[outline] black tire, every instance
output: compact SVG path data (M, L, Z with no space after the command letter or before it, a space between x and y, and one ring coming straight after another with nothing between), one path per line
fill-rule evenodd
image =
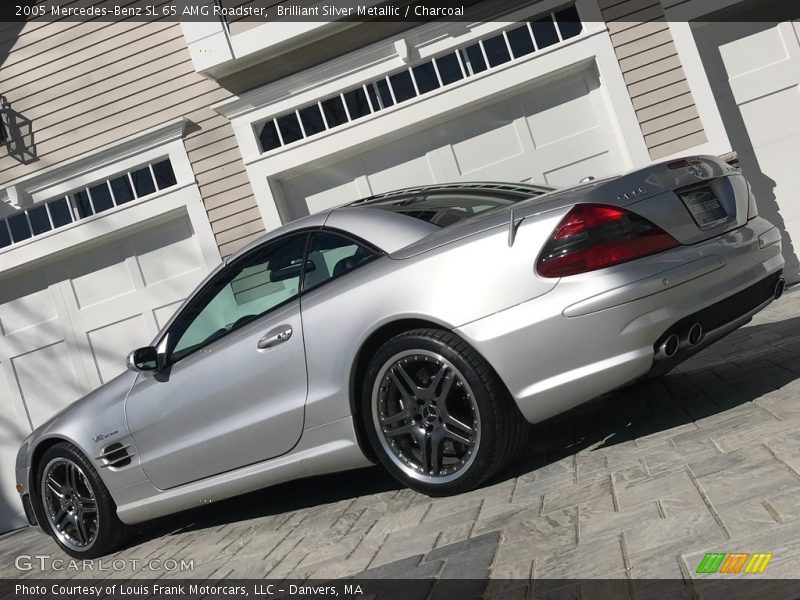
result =
M503 384L488 363L463 340L451 332L434 329L418 329L399 334L383 344L371 360L362 383L360 412L369 441L382 465L404 485L430 496L447 496L461 493L477 488L520 454L526 445L529 426ZM415 464L402 464L420 444L418 434L390 438L381 417L375 414L387 388L377 380L389 381L393 360L399 356L405 360L407 355L424 369L421 356L414 353L441 357L441 361L433 357L433 370L444 367L449 362L465 385L459 391L465 399L475 398L470 404L470 414L477 419L473 424L478 442L474 458L465 459L462 466L453 467L454 472L443 477L446 481L436 481L435 471L425 472L422 465L430 465L430 459L419 458L419 472L414 472ZM445 427L437 424L428 425L424 416L418 414L404 426ZM406 448L395 451L392 445L396 439L405 439ZM423 440L428 456L433 447ZM469 448L450 442L451 448ZM458 452L452 452L457 457L450 460L458 460ZM445 459L439 459L439 469ZM414 402L423 404L418 397Z
M42 528L47 534L51 535L64 552L76 558L86 559L100 557L111 553L120 546L126 535L126 527L117 517L116 506L105 485L92 465L75 445L66 442L61 442L47 449L38 464L35 480L35 490L36 514ZM75 496L84 495L87 489L93 494L96 508L96 525L88 533L85 547L79 547L75 539L70 540L70 532L75 532L71 524L66 534L57 532L48 514L55 516L43 491L42 481L46 470L53 465L60 465L52 468L65 468L70 463L78 467L82 476L78 485L81 491ZM81 501L73 501L75 505ZM85 511L90 514L91 509Z

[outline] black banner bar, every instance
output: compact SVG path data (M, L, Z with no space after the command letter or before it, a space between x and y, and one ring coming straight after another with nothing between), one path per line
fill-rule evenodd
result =
M800 596L800 580L765 579L751 574L742 574L721 579L673 580L622 579L566 580L387 579L378 580L362 579L328 581L300 580L218 580L211 581L178 579L65 579L60 581L41 579L0 580L0 598L51 600L241 600L305 600L338 598L344 600L431 600L526 599L549 600L573 599L612 600L622 599L641 600L671 600L695 598L699 600L798 600Z
M421 23L439 20L469 22L500 20L501 16L540 5L548 10L553 8L552 3L543 4L542 0L249 0L3 0L0 4L0 20L7 22L108 21L147 22L153 21L188 22L237 21L254 22L404 22ZM800 3L796 0L766 1L742 0L724 11L703 16L703 21L737 21L782 22L800 18ZM627 0L625 12L612 5L614 21L638 22L644 17L634 4L652 5L651 0ZM655 20L649 12L646 20ZM582 14L584 22L591 18ZM668 11L663 18L657 20L670 18Z

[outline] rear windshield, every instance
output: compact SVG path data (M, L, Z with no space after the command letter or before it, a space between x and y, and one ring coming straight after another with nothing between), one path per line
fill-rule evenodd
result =
M399 213L428 222L443 228L486 212L512 205L528 198L517 195L509 196L493 195L469 195L438 194L415 197L379 199L368 203L369 208L377 208ZM529 198L541 194L541 192L531 191Z

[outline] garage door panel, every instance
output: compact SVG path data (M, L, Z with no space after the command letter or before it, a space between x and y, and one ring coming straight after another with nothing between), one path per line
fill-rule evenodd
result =
M800 134L800 88L795 80L795 86L774 93L757 101L742 105L741 110L752 145L756 148L792 135ZM798 80L798 74L794 73L794 79ZM780 114L780 118L775 117Z
M71 275L69 289L76 305L81 310L110 301L135 291L135 284L125 260L124 253L104 247L101 251L94 253L87 253L73 259L67 272Z
M135 238L132 244L133 248L133 254L137 262L146 286L198 271L198 265L202 264L202 257L188 218L184 218L172 225L160 228L157 232L144 234Z
M797 162L800 158L800 135L794 135L763 146L755 150L755 155L762 172L769 179L767 183L773 187L768 193L780 201L780 211L785 220L800 216L800 184L797 179ZM787 160L787 156L794 159Z
M101 382L106 383L124 371L126 367L120 357L134 349L146 345L151 341L151 336L147 335L148 328L143 316L139 314L124 320L87 332L87 337L94 365Z
M500 106L471 113L470 119L460 119L446 125L446 130L450 135L452 149L460 174L466 176L487 168L487 158L493 165L525 154L526 150L515 123L520 113L517 106ZM487 157L487 147L492 149L492 157Z
M509 181L520 182L532 180L537 165L532 164L532 159L531 154L527 153L508 159L490 164L484 167L467 173L461 174L453 179L467 181Z
M552 152L541 154L539 162L540 167L544 173L552 172L560 168L582 162L594 157L604 154L608 155L610 161L605 169L599 173L587 173L578 179L590 175L598 176L613 171L613 162L609 153L608 144L604 131L598 128L587 133L564 139L551 145ZM575 184L577 180L569 183Z
M534 144L537 149L543 148L557 141L598 127L600 123L590 92L589 86L585 77L577 77L565 84L554 86L541 94L537 94L525 99L523 105Z
M22 434L22 438L30 432L30 426L27 415L16 385L16 377L10 360L0 361L0 420L8 430ZM0 451L0 460L2 460L2 454Z
M66 340L66 332L64 323L61 320L55 319L30 327L26 328L12 334L4 336L3 341L4 350L3 354L10 358L25 354L46 345L50 345Z
M380 147L376 151L364 153L356 161L356 168L360 167L361 171L355 171L348 165L343 165L339 172L339 176L354 179L353 172L366 175L372 193L379 193L418 183L432 183L436 181L435 167L437 162L431 155L442 143L441 139L442 133L438 131L427 131L423 133L403 138ZM413 182L409 183L409 177L413 177Z
M382 193L410 185L427 184L434 183L436 178L432 168L432 162L427 154L393 163L391 161L391 150L372 157L368 157L365 163L367 176L372 193Z
M83 390L74 372L70 356L70 350L65 342L61 341L38 349L23 355L15 357L11 360L17 386L21 397L35 427L40 425L56 412L62 409L83 394Z
M168 321L181 305L182 300L176 300L178 301L154 308L153 313L158 328L160 329L164 327Z
M559 167L545 172L544 177L546 184L558 187L562 187L576 184L586 177L590 176L601 177L597 174L607 173L614 169L612 167L612 160L608 152L587 157L572 164Z
M592 127L571 135L565 136L544 145L536 146L544 162L564 162L569 160L564 153L580 147L583 144L591 144L595 149L598 143L606 150L608 149L607 131L598 124Z
M177 275L172 277L150 285L140 290L137 295L140 299L140 309L143 305L148 308L153 308L185 298L200 282L204 274L202 270L196 270Z
M51 290L42 277L32 278L17 277L10 281L4 283L0 298L0 335L10 335L28 328L56 319L58 315L55 302Z
M771 92L797 87L797 72L796 61L784 61L759 71L739 77L730 82L731 87L736 103L741 105L754 100L759 100Z
M727 36L739 38L726 43L720 47L720 54L726 66L728 78L733 79L739 76L759 70L767 66L787 59L788 55L782 31L768 23L725 23Z
M364 171L364 164L356 157L311 172L289 180L283 183L284 198L289 218L297 218L306 214L318 212L342 203L337 199L350 197L357 198L358 189L351 173Z
M174 310L195 287L200 282L196 273L191 272L158 283L115 298L111 302L98 304L88 308L72 311L71 319L74 323L76 330L87 332L96 330L110 324L109 320L113 314L112 323L141 315L146 312L154 312L161 307L161 315L167 319L171 316L170 310ZM145 331L150 341L157 331L151 327L146 327ZM165 306L174 307L168 310Z
M326 183L334 179L318 175L296 188L290 198L291 204L301 210L304 200L307 207L307 212L313 213L322 211L342 203L342 198L358 199L358 189L356 184L349 175L347 181L332 185ZM292 214L299 217L303 212Z
M21 513L21 507L18 496L13 487L12 475L14 471L14 460L21 440L30 433L30 424L18 396L9 386L14 377L13 371L8 361L0 361L0 485L0 530L23 527L27 524Z

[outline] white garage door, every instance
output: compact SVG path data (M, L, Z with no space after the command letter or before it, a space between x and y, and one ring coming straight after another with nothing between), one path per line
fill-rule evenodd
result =
M199 247L186 213L180 216L81 250L52 262L0 280L0 531L22 524L19 500L14 496L13 465L16 451L23 437L57 411L122 372L126 355L132 349L149 343L183 298L194 288L206 271Z
M754 188L761 214L783 229L787 263L787 276L792 281L799 281L797 256L800 252L800 183L796 172L800 159L800 21L777 23L758 23L758 15L769 14L769 10L760 5L753 14L753 22L707 24L695 28L695 36L733 148L738 152L742 168Z
M282 182L287 215L294 218L373 194L413 185L455 181L505 181L542 183L556 185L572 184L589 175L602 176L622 169L617 142L611 128L608 112L596 74L591 70L549 81L513 98L484 107L431 128Z

